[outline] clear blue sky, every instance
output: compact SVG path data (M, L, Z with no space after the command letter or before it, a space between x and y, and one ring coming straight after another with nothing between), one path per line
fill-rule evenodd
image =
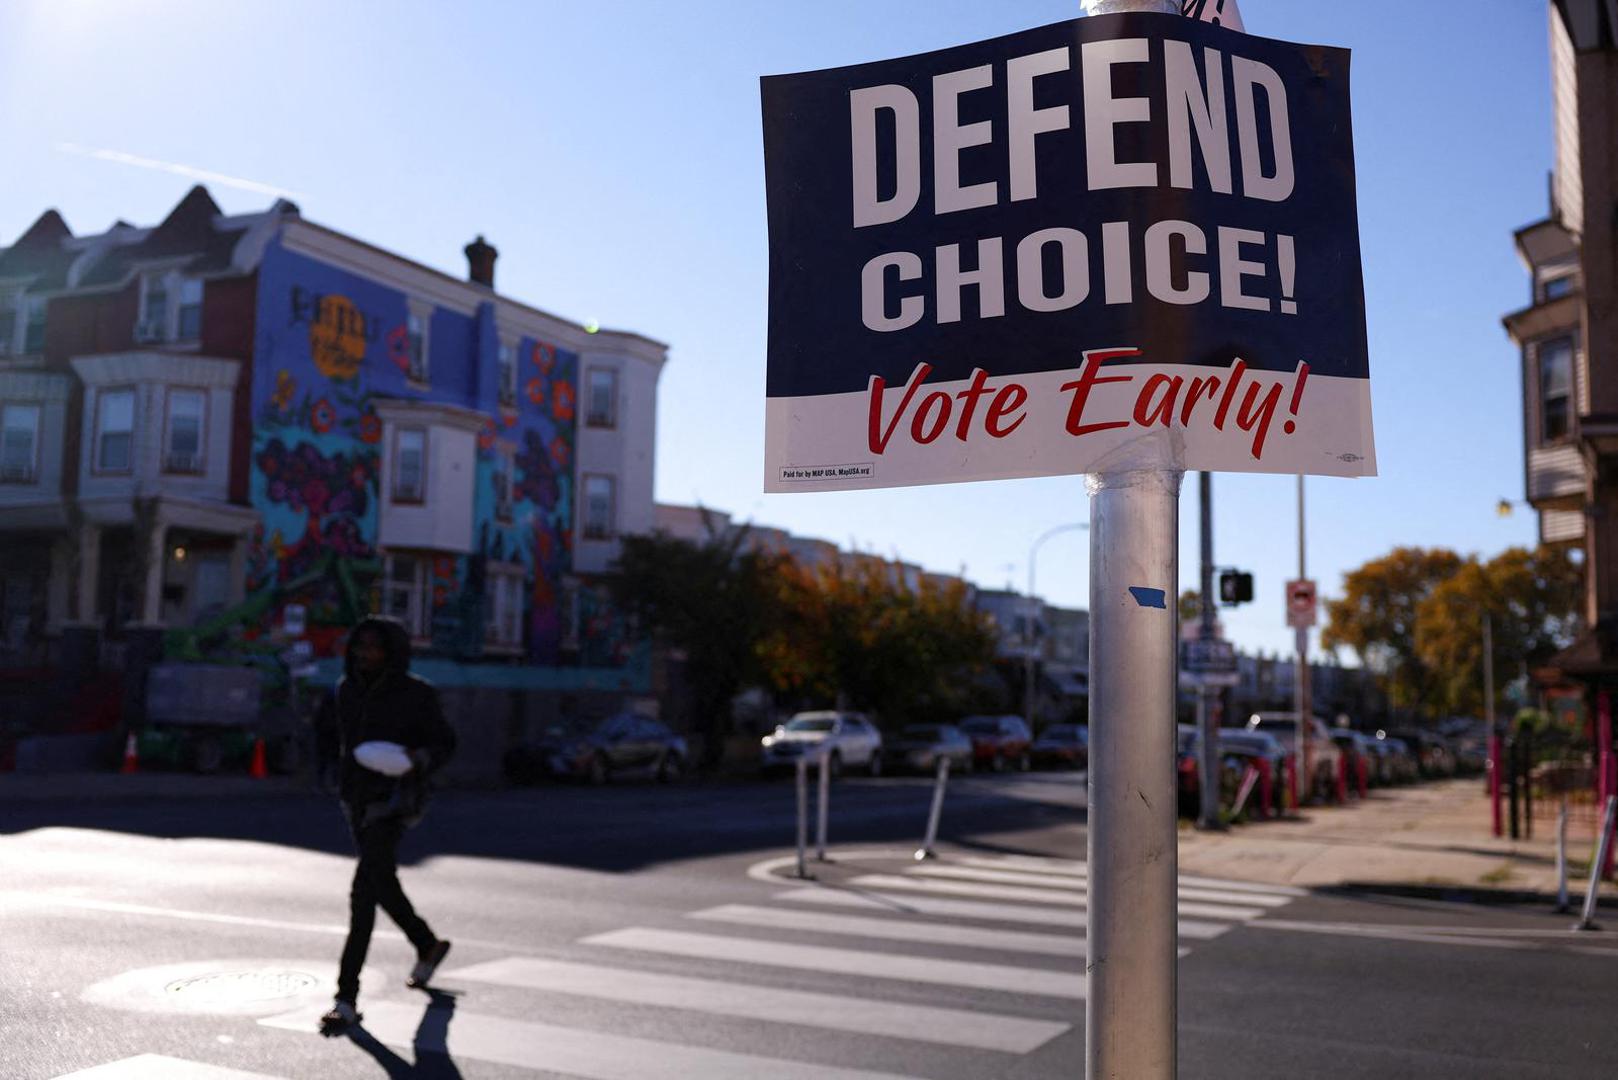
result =
M821 495L761 495L766 243L757 77L935 49L1078 16L1079 0L825 0L791 5L730 0L431 4L423 2L14 0L0 5L0 243L10 243L45 207L58 206L76 232L101 231L117 218L155 224L194 181L173 173L95 158L63 146L112 150L288 190L310 218L460 275L463 245L480 231L500 248L500 290L567 317L640 331L672 344L660 398L657 495L905 559L997 587L1025 582L1030 541L1047 527L1088 517L1082 477ZM1481 0L1467 5L1403 0L1241 0L1248 30L1268 37L1350 47L1379 478L1309 480L1309 568L1329 596L1345 571L1400 544L1443 545L1486 555L1536 538L1533 514L1496 517L1496 500L1523 497L1519 365L1499 317L1527 303L1527 278L1512 249L1511 230L1544 215L1552 152L1544 0ZM1245 648L1291 649L1282 618L1281 583L1296 570L1294 481L1284 476L1216 476L1216 559L1255 570L1259 601L1224 617L1232 637ZM1087 540L1078 532L1053 539L1040 553L1039 592L1060 605L1087 606ZM1196 482L1188 474L1182 506L1182 583L1196 583ZM212 181L212 194L230 213L264 208L273 196Z

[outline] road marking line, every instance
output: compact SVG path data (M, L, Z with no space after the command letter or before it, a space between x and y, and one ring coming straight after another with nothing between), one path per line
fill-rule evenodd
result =
M897 1075L710 1049L454 1010L439 1027L443 1035L417 1036L425 1026L422 1006L373 1001L364 1006L362 1028L379 1041L392 1046L449 1055L455 1060L475 1060L595 1080L750 1080L911 1080ZM258 1021L268 1027L304 1032L316 1031L316 1016L297 1012Z
M937 1007L905 1004L822 993L790 990L551 960L507 958L441 973L440 981L467 980L623 1002L692 1010L711 1014L1019 1054L1027 1053L1071 1029L1069 1024Z
M1084 894L1022 886L982 884L917 878L898 875L864 875L852 879L849 884L856 887L882 890L895 889L987 898L1033 901L1039 903L1069 905L1082 908L1087 906L1087 898ZM1178 913L1197 917L1243 921L1256 918L1268 910L1263 907L1242 907L1182 900L1178 904Z
M933 915L1084 929L1088 921L1084 910L1017 904L1007 904L921 895L898 895L880 892L856 892L825 888L806 887L776 894L773 900L858 908L888 912L898 915ZM1179 937L1205 940L1217 937L1232 928L1227 924L1182 918L1179 922Z
M753 939L644 928L629 928L583 938L580 943L709 959L867 977L1082 1000L1087 995L1085 974L857 950L791 944Z
M1519 940L1480 936L1468 936L1466 930L1432 929L1406 926L1388 927L1371 924L1308 922L1279 919L1273 920L1265 919L1250 925L1279 931L1309 933L1327 936L1360 937L1387 940L1539 952L1550 951L1598 956L1609 959L1618 957L1618 950L1610 948L1594 948L1573 946L1557 948L1547 942ZM1570 935L1567 930L1560 933L1565 941Z
M979 928L941 922L920 922L787 910L731 904L691 913L690 918L772 928L784 928L832 934L1037 954L1082 957L1086 955L1086 943L1082 935L1065 935Z
M949 857L950 863L981 867L989 869L1012 869L1061 877L1068 876L1088 879L1088 864L1081 861L1054 860L1033 856L1011 856L987 857L966 855ZM1287 885L1240 881L1202 876L1181 874L1177 880L1181 886L1195 886L1245 892L1264 893L1295 898L1310 895L1307 889Z
M1061 877L1040 872L996 870L944 865L927 865L908 869L907 874L926 877L1025 885L1047 888L1053 887L1083 893L1088 889L1088 877ZM1178 895L1185 899L1255 905L1263 907L1279 907L1290 903L1290 897L1251 892L1243 892L1195 887L1182 878L1178 885Z
M241 1070L157 1054L144 1054L59 1076L54 1080L287 1080L283 1077Z

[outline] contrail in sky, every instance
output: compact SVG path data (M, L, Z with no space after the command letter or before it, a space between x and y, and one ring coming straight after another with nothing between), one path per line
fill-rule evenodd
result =
M302 194L278 186L176 163L147 158L115 150L88 147L68 142L57 142L54 147L57 151L142 168L167 172L189 178L260 194L303 198Z

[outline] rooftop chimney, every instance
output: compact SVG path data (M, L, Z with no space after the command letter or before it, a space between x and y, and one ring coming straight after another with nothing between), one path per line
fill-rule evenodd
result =
M481 234L463 250L468 260L469 268L469 280L489 288L493 289L494 265L499 251L486 242Z

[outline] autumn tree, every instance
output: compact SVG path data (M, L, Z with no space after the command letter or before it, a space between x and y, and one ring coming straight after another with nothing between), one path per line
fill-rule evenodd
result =
M1484 676L1482 622L1485 612L1490 616L1495 692L1518 675L1522 666L1538 667L1571 642L1577 628L1583 573L1563 549L1543 548L1533 551L1514 546L1485 563L1470 559L1452 576L1438 585L1417 609L1415 644L1417 656L1433 677L1442 707L1449 712L1472 716L1482 714Z
M995 635L985 616L971 608L963 583L938 584L927 578L905 582L901 568L874 558L807 568L789 561L777 566L774 580L780 616L773 633L761 644L761 659L776 691L841 706L870 709L889 724L937 717L959 711L993 658Z
M703 736L705 762L717 762L730 727L732 703L737 694L763 677L757 645L769 632L775 612L772 581L782 557L748 549L746 529L722 529L705 516L709 535L697 544L661 533L625 536L610 585L615 603L667 647L683 653L696 728Z
M1451 550L1401 547L1358 568L1345 576L1343 597L1326 601L1327 621L1320 643L1327 649L1346 647L1354 651L1364 666L1378 674L1393 705L1406 708L1433 708L1442 704L1442 678L1419 656L1416 641L1419 609L1441 584L1453 577L1462 567L1464 559Z

